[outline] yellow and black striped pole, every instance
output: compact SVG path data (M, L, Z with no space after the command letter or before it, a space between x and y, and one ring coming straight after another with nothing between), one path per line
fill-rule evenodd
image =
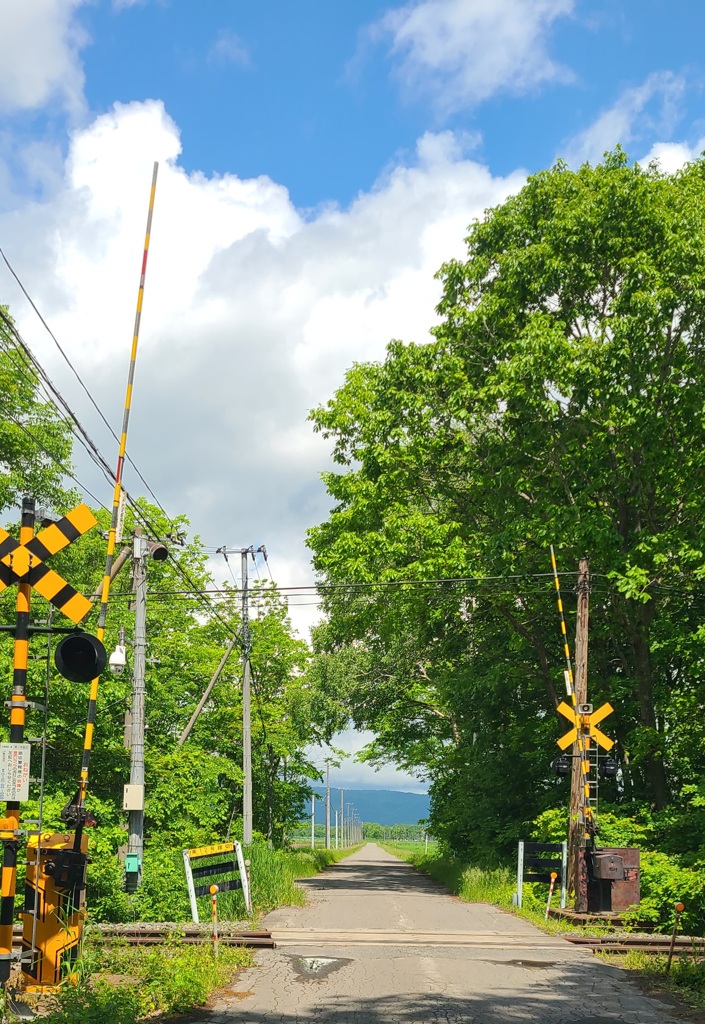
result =
M4 985L10 977L12 958L12 939L15 911L16 879L20 821L20 803L16 801L7 801L5 821L0 822L0 833L3 843L3 863L0 890L0 984ZM14 635L13 670L13 683L10 707L10 743L23 743L26 717L26 689L28 660L31 586L29 582L21 582L18 587L16 602L16 621ZM35 504L32 499L24 498L22 503L21 524L19 539L22 546L17 556L31 560L32 556L24 550L25 546L34 536Z
M584 828L584 839L590 839L594 834L594 824L590 801L590 763L588 751L590 740L586 733L584 722L577 717L577 700L571 659L556 559L553 544L550 547L552 567L566 664L564 675L567 694L571 701L576 717L577 743L580 761L581 787L580 811Z
M97 635L99 640L104 640L113 560L115 548L121 496L127 437L131 405L143 299L158 170L158 163L154 163L139 287L124 408L123 421L115 479L111 523L108 538L105 573L103 578ZM99 679L95 678L91 683L81 769L79 792L79 808L84 806L88 783L91 752L95 725L96 707ZM80 818L75 842L79 845L82 828Z

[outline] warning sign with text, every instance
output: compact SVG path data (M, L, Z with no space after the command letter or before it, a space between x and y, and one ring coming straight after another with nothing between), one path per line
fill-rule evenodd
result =
M29 796L30 768L30 744L22 743L0 743L0 801L8 801L23 802L28 800Z

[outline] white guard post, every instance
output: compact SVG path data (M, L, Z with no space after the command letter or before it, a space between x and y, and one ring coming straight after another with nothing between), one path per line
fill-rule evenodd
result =
M228 858L213 864L195 867L195 872L198 879L206 879L229 874L238 874L239 878L218 882L218 891L222 892L241 888L248 914L252 915L252 902L249 881L240 843L236 841L224 843L183 850L184 866L193 922L199 923L197 897L209 894L211 883L196 885L194 881L194 868L191 861L203 858L210 858L223 854Z

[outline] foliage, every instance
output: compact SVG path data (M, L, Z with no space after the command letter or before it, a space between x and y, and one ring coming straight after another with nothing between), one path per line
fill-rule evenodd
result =
M705 512L705 318L705 159L671 175L634 165L618 150L597 166L571 171L562 163L531 177L523 189L470 227L467 258L442 267L441 321L430 344L390 343L383 364L356 364L329 403L310 414L315 428L331 441L336 470L323 475L334 505L328 519L308 533L316 567L324 583L329 620L315 635L317 677L353 723L376 733L367 755L373 763L393 761L431 781L431 831L451 850L490 868L508 856L539 814L563 803L568 794L549 768L563 727L553 712L563 693L563 664L547 550L556 544L563 572L588 554L593 578L590 605L590 699L598 706L608 698L616 712L605 724L621 764L620 778L601 787L606 800L675 814L683 846L701 841L687 830L682 813L705 776L705 721L701 713L705 603L702 524Z
M71 453L71 440L68 426L50 403L42 400L38 375L12 333L14 325L6 307L0 305L0 394L3 400L0 415L0 512L20 502L23 496L30 495L40 502L48 502L63 510L69 508L76 494L67 494L62 487L64 472L61 465L70 471Z
M174 945L163 946L156 950L148 947L93 947L89 949L79 985L67 984L62 988L57 998L58 1007L44 1018L48 1024L123 1024L135 1024L157 1014L172 1014L186 1011L205 1002L212 991L229 983L237 970L252 963L251 951L243 948L222 946L217 960L209 948Z

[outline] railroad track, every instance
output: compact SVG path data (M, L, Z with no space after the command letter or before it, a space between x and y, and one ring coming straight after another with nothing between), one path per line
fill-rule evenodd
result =
M590 949L595 953L625 954L634 951L665 955L669 953L671 938L664 935L621 933L598 936L574 934L561 936L537 935L535 939L515 933L479 932L403 931L379 929L342 930L284 929L275 932L239 930L222 923L219 928L219 944L254 948L352 946L430 946L467 947L510 950L557 949L563 941ZM92 926L90 932L91 941L103 944L117 942L131 945L154 946L170 943L192 945L213 943L210 925L167 924L101 924ZM675 954L705 958L705 939L677 936L674 949ZM14 927L13 946L19 949L22 932L21 924Z
M102 924L93 925L90 929L90 940L101 944L119 942L130 945L156 946L171 942L182 944L213 944L212 931L209 926L169 924L171 923L150 925ZM263 931L259 932L229 928L227 924L220 924L219 929L219 941L221 945L261 948L275 948L275 942L270 932ZM22 925L13 928L13 947L20 949L22 932Z
M668 935L638 934L628 933L600 936L567 935L562 937L570 943L590 948L595 952L604 952L618 954L624 954L635 951L667 955L670 949L671 939ZM705 959L705 939L677 935L674 948L674 955L689 955Z

